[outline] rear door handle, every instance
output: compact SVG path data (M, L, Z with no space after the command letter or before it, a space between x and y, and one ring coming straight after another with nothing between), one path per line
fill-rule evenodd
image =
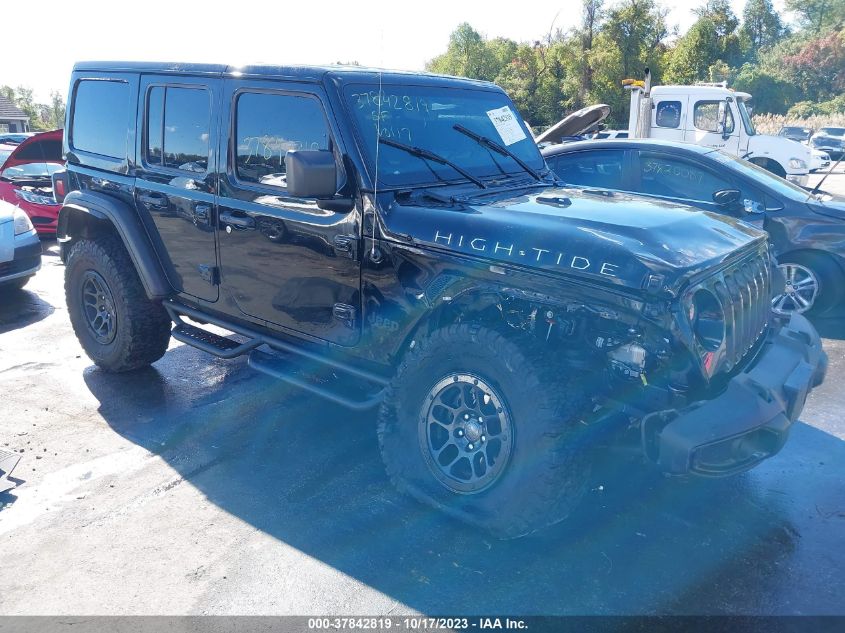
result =
M221 212L219 218L221 225L233 227L240 230L254 229L256 224L253 218L239 211L232 212Z
M169 201L166 195L154 192L152 193L138 193L138 200L143 204L149 207L158 208L163 208L168 207Z

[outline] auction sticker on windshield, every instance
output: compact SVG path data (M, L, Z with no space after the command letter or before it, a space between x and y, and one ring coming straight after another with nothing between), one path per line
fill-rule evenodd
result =
M505 145L511 145L526 138L526 135L513 112L507 105L502 107L485 112L492 122Z

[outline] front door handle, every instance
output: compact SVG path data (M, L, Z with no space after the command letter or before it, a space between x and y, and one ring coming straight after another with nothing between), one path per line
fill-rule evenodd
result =
M242 212L236 211L231 212L221 212L219 218L220 224L224 226L230 226L240 230L245 230L254 229L256 224L254 218L251 217Z
M194 206L192 215L194 224L197 226L201 225L206 226L210 225L211 210L211 206L204 204L198 204Z
M139 201L146 206L154 208L166 208L169 203L167 196L163 194L155 192L149 193L139 193L138 196Z

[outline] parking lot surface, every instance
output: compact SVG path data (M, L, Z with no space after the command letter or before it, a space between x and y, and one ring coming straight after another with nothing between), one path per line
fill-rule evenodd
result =
M534 537L502 542L397 495L384 475L377 449L374 413L354 415L250 371L243 360L221 361L174 342L166 356L148 371L108 376L86 358L71 331L63 294L63 270L55 243L45 243L44 267L23 293L0 301L0 447L20 452L15 489L0 496L0 614L484 614L845 614L845 390L845 321L818 321L831 362L827 382L812 395L783 452L749 473L724 481L666 480L631 459L609 455L596 470L588 497L570 521ZM830 178L824 188L845 194L845 173Z

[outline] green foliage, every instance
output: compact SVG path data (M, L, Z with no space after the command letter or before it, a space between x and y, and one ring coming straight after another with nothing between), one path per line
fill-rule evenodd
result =
M35 131L46 131L63 127L65 116L65 106L64 99L58 91L51 91L51 102L47 104L36 103L31 89L21 86L14 88L3 84L0 88L0 93L25 113L29 118L30 130Z
M786 0L786 8L798 15L800 25L811 32L818 33L828 29L840 29L845 27L845 0Z

